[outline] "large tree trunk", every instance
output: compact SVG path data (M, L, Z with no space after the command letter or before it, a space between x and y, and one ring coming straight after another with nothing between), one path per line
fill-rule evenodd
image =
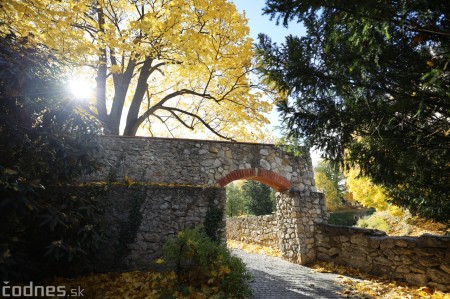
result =
M120 123L124 106L125 101L128 90L132 77L136 65L134 61L130 59L127 65L125 72L121 74L113 74L114 91L115 91L111 110L110 115L111 123L119 132L120 128ZM116 60L113 53L111 51L111 60L113 64L117 64Z
M98 117L103 124L105 132L105 134L115 135L119 135L120 117L118 121L109 115L108 116L106 105L106 90L107 68L107 52L106 48L100 48L99 65L97 70L96 83L96 105ZM98 22L100 30L104 33L103 27L105 23L103 10L99 7L97 12L98 18Z
M152 72L152 64L153 60L151 58L147 57L140 71L139 77L132 101L127 115L126 124L123 136L135 136L139 127L141 123L139 120L139 115L141 104L144 98L148 86L147 81Z

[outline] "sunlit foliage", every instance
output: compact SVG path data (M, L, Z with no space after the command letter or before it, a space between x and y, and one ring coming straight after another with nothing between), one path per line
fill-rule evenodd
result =
M444 299L448 298L448 293L435 290L426 286L414 287L401 282L390 280L386 278L378 277L364 273L356 269L335 264L331 262L317 262L312 265L314 271L322 273L338 273L339 283L343 288L343 290L337 293L346 298L363 298L386 299L420 298L439 299Z
M314 177L317 189L319 191L324 193L326 202L326 207L328 211L334 211L343 205L345 198L347 192L344 180L345 178L343 174L339 169L332 166L329 162L324 160L320 161L318 166L314 168L315 173L315 177Z
M269 102L261 99L260 93L251 92L251 82L248 75L252 70L252 40L248 37L249 31L245 17L239 14L234 4L226 0L142 0L138 1L118 0L77 1L67 0L56 2L52 0L5 0L0 7L0 34L5 35L11 32L27 38L30 43L43 44L71 63L75 69L80 69L96 82L96 94L90 108L103 123L107 133L133 135L145 126L147 132L154 135L183 134L192 130L211 132L215 138L254 140L262 137L261 125L267 122L262 113L270 110Z
M372 207L379 211L383 211L389 208L389 198L386 194L386 190L382 186L376 185L367 177L359 176L359 171L355 168L351 168L346 174L346 184L350 193L352 193L353 199L357 201L366 207Z

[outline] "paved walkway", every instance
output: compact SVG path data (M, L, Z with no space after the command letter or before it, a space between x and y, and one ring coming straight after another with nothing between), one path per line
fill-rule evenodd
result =
M342 290L338 283L339 279L338 274L324 273L318 273L306 267L288 262L280 258L267 256L259 254L251 254L241 250L236 249L232 249L233 254L241 258L245 263L252 274L253 278L250 284L253 294L253 298L258 299L273 299L322 298L344 298L336 292Z

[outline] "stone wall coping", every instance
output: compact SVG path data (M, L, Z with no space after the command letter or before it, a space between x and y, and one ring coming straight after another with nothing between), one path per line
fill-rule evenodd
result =
M161 189L162 190L168 189L185 190L199 190L214 189L219 190L223 189L215 186L201 185L172 184L156 183L147 184L139 182L133 182L132 184L116 183L108 184L110 183L99 184L95 184L73 185L73 187L78 188L84 188L88 189L94 187L103 187L107 186L108 189L115 189L120 190L124 188L129 189L140 189L157 190Z
M245 220L243 221L250 219L266 219L274 217L276 217L276 215L274 211L272 214L260 215L259 216L255 215L247 215L243 217L241 216L231 216L233 217L226 216L227 219L232 219Z
M385 232L379 230L362 228L357 227L343 226L335 225L324 223L317 223L322 229L328 232L332 232L334 234L332 235L347 234L361 234L369 236L387 236Z
M106 138L129 139L143 139L154 140L171 141L176 142L180 141L189 142L200 142L213 143L236 144L255 145L266 146L270 146L274 147L278 146L276 144L266 143L244 142L231 141L223 140L210 140L202 139L180 138L160 137L138 136L132 136L112 135L101 135L98 137L102 138Z
M419 241L419 245L426 242L428 240L432 240L446 242L450 243L450 236L441 236L429 234L425 234L418 236L389 236L384 232L379 230L373 229L369 229L356 227L335 225L324 223L316 223L321 229L334 235L348 235L361 234L366 236L375 237L380 237L381 239L400 240L410 241L415 242ZM423 247L427 247L425 243Z

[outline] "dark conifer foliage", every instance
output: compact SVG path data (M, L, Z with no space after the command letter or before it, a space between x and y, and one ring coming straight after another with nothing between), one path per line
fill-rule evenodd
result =
M273 44L267 36L260 34L257 48L260 64L260 71L267 83L286 96L279 106L289 136L322 150L326 158L345 166L358 165L363 175L369 176L374 182L385 186L396 204L408 208L411 212L439 220L448 220L450 212L450 7L447 1L371 1L367 0L357 1L267 0L265 12L284 25L294 22L303 22L307 30L306 37L288 36L282 45Z

